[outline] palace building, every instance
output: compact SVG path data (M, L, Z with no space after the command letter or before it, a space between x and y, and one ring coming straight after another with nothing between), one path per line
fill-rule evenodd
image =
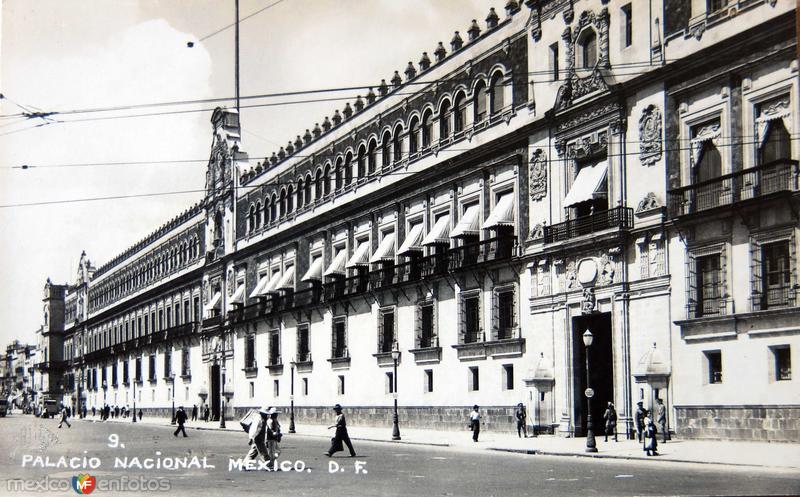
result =
M479 404L488 430L514 430L513 411L519 401L528 407L528 423L541 433L583 437L589 411L599 427L607 401L616 403L622 432L632 434L632 413L640 399L650 409L660 397L667 406L669 429L680 437L800 441L800 388L790 366L800 347L800 311L798 303L798 73L794 4L778 0L530 0L508 2L427 53L294 138L267 159L248 158L237 111L219 107L211 117L212 142L203 199L107 263L95 267L83 254L75 282L46 291L50 344L63 344L65 404L134 406L150 415L169 415L173 404L209 406L213 417L234 418L261 404L293 410L296 423L324 423L335 402L347 407L352 424L390 426L396 398L402 426L462 430L472 404ZM63 323L48 310L63 309Z

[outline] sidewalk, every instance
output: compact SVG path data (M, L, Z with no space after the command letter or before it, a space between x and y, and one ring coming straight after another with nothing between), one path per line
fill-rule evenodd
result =
M470 431L440 431L417 429L405 429L401 426L401 441L391 441L391 427L374 427L348 426L351 440L457 448L464 450L489 450L537 455L565 456L633 460L664 461L700 464L715 464L800 470L800 445L787 443L688 440L671 440L665 444L659 443L659 456L648 458L638 442L626 440L603 442L603 436L597 437L597 453L585 453L586 438L566 438L549 435L522 439L513 434L481 431L479 443L472 442ZM318 437L328 439L334 434L323 425L304 425L296 424L296 436ZM186 428L202 430L221 430L218 422L189 421ZM170 425L168 418L145 418L140 422L151 425ZM228 420L226 431L243 432L237 420ZM132 423L130 418L108 419L109 423ZM288 419L282 418L283 431L288 433ZM88 417L86 421L99 423L99 418Z

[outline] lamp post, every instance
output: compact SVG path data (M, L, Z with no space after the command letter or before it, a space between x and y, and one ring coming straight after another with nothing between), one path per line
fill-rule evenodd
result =
M393 419L392 440L400 440L401 438L399 428L398 405L397 378L397 366L400 355L399 347L397 341L394 341L391 353L393 361L393 388L394 406Z
M135 368L134 372L133 389L133 409L132 422L136 424L136 385L138 378L137 371ZM134 364L134 369L135 367L135 362ZM128 364L127 361L126 364Z
M225 377L226 371L225 364L224 349L223 347L222 361L222 365L220 370L221 374L221 399L220 422L220 428L226 428L225 419Z
M171 425L176 425L175 406L175 377L174 373L170 373L171 387L172 406L171 419Z
M593 431L591 408L591 400L594 394L593 390L590 387L589 351L593 341L593 336L590 330L588 328L582 336L585 347L586 363L586 383L587 387L585 392L587 399L587 427L586 452L597 452L595 437Z
M295 429L294 406L294 371L296 363L296 358L293 357L290 363L290 373L291 371L290 380L290 412L289 433L296 433Z

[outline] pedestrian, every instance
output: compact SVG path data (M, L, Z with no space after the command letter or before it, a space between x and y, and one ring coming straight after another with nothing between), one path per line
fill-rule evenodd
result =
M608 435L613 435L615 443L619 441L618 440L616 429L617 419L617 414L613 402L609 401L608 406L603 416L605 423L605 442L608 442Z
M188 437L187 436L184 425L187 419L187 416L183 408L184 407L180 405L175 415L175 419L178 426L174 433L173 433L176 438L178 433L182 432L184 437Z
M141 409L138 412L138 416L140 422L142 419L143 413Z
M268 411L269 418L266 423L266 440L267 452L269 459L269 467L273 470L277 470L276 461L280 454L280 442L282 438L281 428L277 418L279 413L275 408L270 408Z
M658 456L657 447L657 430L655 424L647 414L644 419L644 438L643 447L648 457L649 456Z
M331 448L324 454L329 457L330 457L336 452L343 450L343 444L347 445L350 453L350 457L357 457L355 452L347 430L345 417L342 411L342 407L340 404L336 404L333 408L336 414L335 424L328 427L328 429L335 428L335 434L332 440Z
M523 403L518 403L515 415L517 426L518 437L522 437L523 433L525 438L527 438L526 416L526 411Z
M204 421L207 422L209 421L210 415L210 410L208 406L208 405L205 406L204 417Z
M658 427L662 435L662 443L667 443L668 433L666 414L667 414L666 408L661 398L657 398L657 407L656 411Z
M478 439L480 431L480 419L479 406L474 404L473 409L470 415L470 422L469 426L473 433L472 438L474 442L478 442Z
M111 410L110 406L107 403L104 408L104 419L108 421L109 417Z
M265 461L269 461L269 454L265 443L266 429L266 424L269 414L270 408L262 407L258 412L260 416L253 420L248 431L248 444L250 447L246 459L248 461L253 461L259 456Z
M61 428L64 423L69 427L67 428L72 428L68 420L69 414L67 407L63 407L61 411L61 416L58 428Z
M639 401L637 404L637 409L635 413L635 426L637 435L637 439L639 443L643 443L643 433L645 428L644 419L648 416L648 411L643 406L643 401Z
M92 416L95 417L96 417L96 408L94 405L92 408Z
M191 418L192 421L197 421L198 413L198 408L196 404L193 405L193 406Z
M83 407L83 418L86 418L87 416L87 409L85 405ZM94 409L93 410L94 412ZM93 414L94 416L94 413Z

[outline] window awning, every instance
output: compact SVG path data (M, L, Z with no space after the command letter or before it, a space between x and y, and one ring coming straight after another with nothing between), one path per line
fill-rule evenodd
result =
M347 269L359 266L365 266L369 264L369 249L370 245L368 241L364 241L359 244L353 255L347 262L345 266Z
M307 272L301 277L301 281L321 281L323 276L322 268L323 262L322 257L316 257L312 262Z
M260 278L254 289L249 296L250 298L254 298L261 294L264 288L269 281L269 275L264 275L260 277Z
M230 300L230 303L239 303L239 304L243 303L243 296L245 291L245 287L244 283L240 283L242 284L239 284L236 290L233 294Z
M281 280L281 271L274 271L268 282L261 291L261 296L267 293L276 291L278 282Z
M496 228L500 226L514 226L514 209L513 194L506 194L501 197L490 214L485 223L483 229L489 229Z
M342 276L346 274L345 267L345 263L347 259L347 251L343 249L339 252L338 252L329 266L324 272L323 276L333 276L340 275Z
M603 183L606 178L607 172L607 162L604 161L592 166L583 167L578 174L570 190L564 200L563 207L570 207L582 202L594 199L599 196L603 196L606 192L602 190Z
M204 312L207 312L215 308L220 301L221 299L221 293L219 292L215 292L213 296L209 301L204 307Z
M421 243L423 236L423 224L420 223L413 226L409 231L403 243L397 252L398 255L402 256L409 255L414 252L423 252L424 249Z
M436 222L433 227L423 239L420 245L424 246L438 244L450 244L450 215L442 215Z
M451 238L455 238L466 235L480 235L480 206L476 204L469 207L464 213L460 221L453 230L450 235Z
M287 267L281 278L278 282L274 288L275 290L284 289L294 289L295 286L294 281L295 272L295 268L293 265Z
M371 263L379 262L385 260L394 260L395 256L395 233L392 232L385 235L374 254L372 256L369 261Z

